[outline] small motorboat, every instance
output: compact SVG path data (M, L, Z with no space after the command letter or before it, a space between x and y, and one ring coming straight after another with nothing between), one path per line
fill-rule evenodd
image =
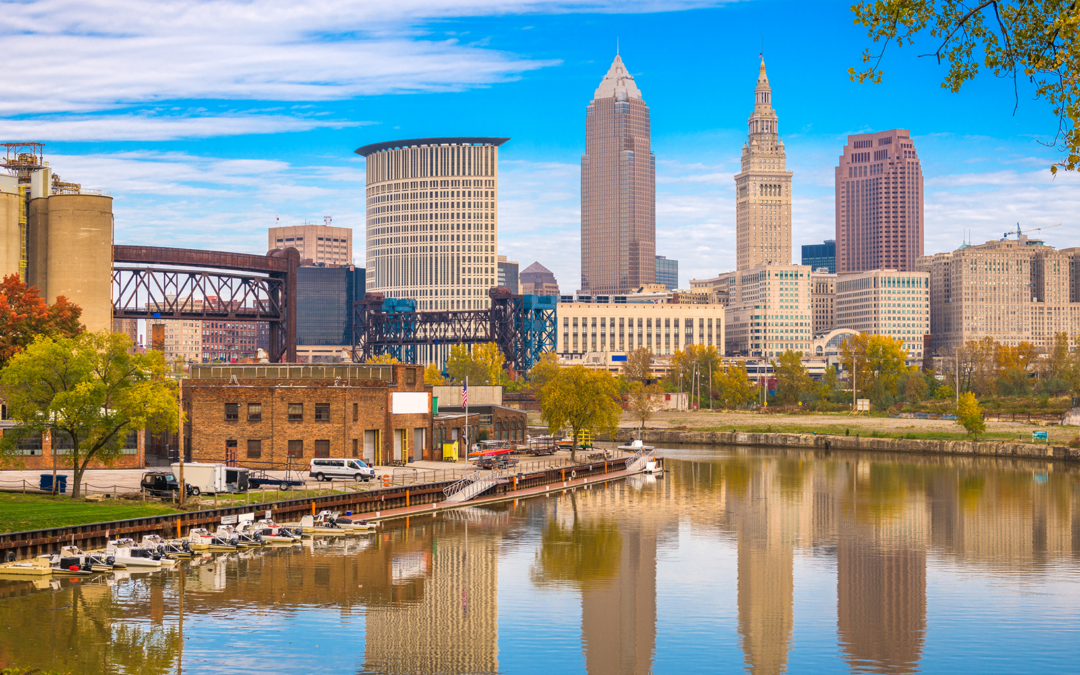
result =
M659 467L658 463L655 458L649 460L646 464L643 472L650 475L661 474L663 473L663 469Z
M91 552L84 552L77 545L71 545L63 546L59 554L60 558L79 558L82 562L82 566L89 564L91 571L98 572L107 572L117 568L122 569L126 566L121 562L117 562L113 556L99 551Z
M173 540L165 540L162 536L155 534L143 536L142 547L158 551L163 557L174 560L191 558L194 554L189 541L181 539Z
M112 556L116 562L130 568L150 568L171 567L175 565L175 561L164 557L162 553L157 550L137 545L133 539L127 538L108 541L105 551L106 555Z
M341 517L338 512L331 512L325 509L315 517L314 525L317 527L336 527L347 530L358 531L375 531L376 525L365 520L359 519L354 520L350 517Z
M286 527L281 526L271 519L262 519L257 522L246 524L245 529L249 529L259 533L263 541L270 544L292 544L301 541L302 537L299 531L294 531Z
M238 529L231 525L222 525L218 527L216 535L228 541L235 541L238 548L243 549L259 547L263 545L261 533L248 531L245 529Z
M9 575L23 577L36 577L51 576L53 572L48 556L42 556L31 560L21 561L16 561L0 564L0 577Z
M619 446L618 449L631 452L646 451L651 451L655 447L644 444L641 439L634 439L631 443Z
M193 551L210 551L215 552L236 551L238 541L227 540L210 533L206 528L192 528L189 534L188 540Z
M317 521L315 516L309 515L305 515L300 519L299 528L302 534L307 535L334 536L344 536L352 532L340 526L331 520L322 519L324 520Z
M65 555L57 553L40 555L37 559L48 566L52 575L71 576L89 576L95 573L92 562L81 555Z

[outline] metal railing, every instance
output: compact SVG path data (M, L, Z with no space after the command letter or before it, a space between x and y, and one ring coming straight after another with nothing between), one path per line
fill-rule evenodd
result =
M478 471L452 485L444 490L447 502L458 503L468 500L480 494L499 482L508 470L490 471L486 475Z

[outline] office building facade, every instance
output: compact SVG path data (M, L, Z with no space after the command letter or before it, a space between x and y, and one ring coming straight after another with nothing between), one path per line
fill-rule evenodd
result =
M331 227L327 217L327 224L321 225L309 224L270 228L268 235L268 250L294 248L300 253L301 260L313 264L346 265L352 264L352 228Z
M835 300L837 275L821 272L811 271L811 301L813 334L817 336L831 331L835 326ZM812 270L820 269L809 266Z
M740 270L730 277L734 282L726 317L726 333L725 352L730 355L774 357L790 349L808 356L812 352L813 326L811 271L809 267L798 265L762 264L748 270Z
M923 358L924 335L931 331L930 274L923 272L904 272L886 269L839 276L836 282L835 327L876 335L886 335L902 342L910 358Z
M876 269L915 270L918 258L923 255L924 230L923 179L920 162L908 130L896 129L887 131L850 136L835 171L835 212L836 272L845 273Z
M1022 235L1017 239L994 241L920 258L917 268L929 274L930 296L930 326L934 350L943 355L969 341L988 337L1009 346L1026 340L1044 351L1050 348L1057 333L1065 332L1071 337L1080 332L1080 248L1056 250L1040 241Z
M791 243L791 194L792 172L786 170L786 150L778 132L778 117L772 106L771 91L763 59L755 89L754 109L749 119L749 136L742 149L741 170L735 177L736 186L737 270L748 270L764 263L790 264L792 260Z
M419 310L472 310L489 308L488 290L496 284L498 239L498 149L508 138L453 137L403 140L367 145L355 151L367 159L366 288L390 297L416 299Z
M522 295L554 296L558 297L560 293L558 284L552 272L538 262L534 263L518 274Z
M836 274L836 246L834 240L826 240L823 244L806 245L802 245L801 264L810 267L812 270L827 269L830 274Z
M338 359L344 349L351 352L353 317L353 303L363 299L365 292L365 272L364 268L305 266L297 269L297 324L296 328L298 359L309 362Z
M500 255L497 258L498 275L497 284L501 287L506 287L510 289L512 293L517 294L520 292L519 283L519 263L515 261L509 261L506 256Z
M678 289L678 261L673 259L669 259L664 256L656 256L655 261L656 276L655 283L664 285L667 290L672 291Z
M655 279L655 158L651 150L651 132L649 111L633 78L617 55L586 109L586 154L581 156L581 292L591 294L616 294L630 292Z
M579 358L587 353L603 352L620 354L644 347L656 355L670 355L691 345L712 345L721 350L724 343L724 306L717 304L671 304L596 302L559 302L557 314L557 336L556 353L565 358Z

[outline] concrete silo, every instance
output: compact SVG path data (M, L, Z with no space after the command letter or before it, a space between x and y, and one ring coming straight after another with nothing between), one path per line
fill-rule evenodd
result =
M23 202L16 182L13 176L11 181L3 181L8 176L0 176L0 278L12 274L20 274L23 251L23 241L22 212Z

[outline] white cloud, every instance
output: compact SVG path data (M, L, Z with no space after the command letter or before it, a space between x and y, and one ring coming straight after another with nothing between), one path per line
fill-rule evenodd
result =
M371 122L334 120L282 115L262 115L256 114L226 115L165 116L141 114L114 114L108 115L49 116L24 119L0 119L0 138L30 138L46 141L89 141L93 140L162 141L190 138L204 138L225 136L305 131L320 128L340 128L360 126Z

